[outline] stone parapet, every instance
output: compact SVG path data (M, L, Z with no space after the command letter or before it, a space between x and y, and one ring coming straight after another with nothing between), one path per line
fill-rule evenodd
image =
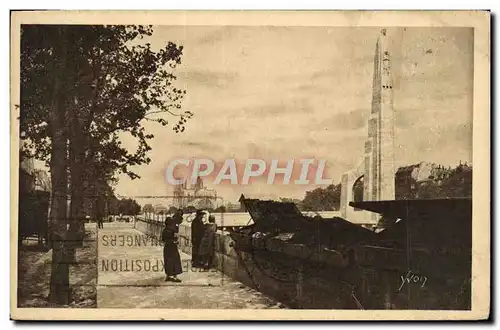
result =
M351 299L338 299L341 283L333 280L343 276L344 270L348 263L346 258L336 251L325 249L312 248L299 244L291 244L276 238L254 238L220 230L216 232L214 265L217 269L229 277L257 290L291 307L302 308L346 308L345 303ZM138 219L135 224L135 228L145 234L159 239L164 225L158 222ZM181 251L191 254L191 229L189 223L182 223L179 229L179 247ZM357 306L346 306L351 309Z
M350 253L343 254L324 248L289 243L276 237L253 237L220 230L216 232L215 245L214 267L230 278L251 287L291 308L318 309L370 309L407 308L405 301L413 302L414 306L439 306L439 300L446 288L441 283L449 283L454 286L461 286L462 276L457 276L465 266L456 262L463 259L457 258L455 251L444 251L438 255L417 247L412 250L412 265L407 264L407 254L404 250L363 244L355 245ZM135 228L148 236L159 239L163 227L162 223L138 219L135 223ZM179 250L191 255L191 229L189 223L182 223L179 229ZM401 283L401 277L412 276L421 280L418 284L418 290L412 290L412 299L407 299L408 287L407 283L404 290L397 291ZM445 270L436 275L436 265ZM385 303L392 300L391 304Z

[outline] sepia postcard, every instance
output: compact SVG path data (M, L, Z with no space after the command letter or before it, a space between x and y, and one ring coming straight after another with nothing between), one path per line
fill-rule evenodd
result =
M11 320L486 320L490 314L490 11L11 11L11 284Z

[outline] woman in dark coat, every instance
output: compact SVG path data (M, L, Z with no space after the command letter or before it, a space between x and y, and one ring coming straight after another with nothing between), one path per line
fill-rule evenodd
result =
M204 213L202 210L198 210L194 219L191 224L191 231L192 253L192 266L196 267L201 266L201 261L199 257L199 247L204 234L204 228L203 219Z
M180 257L177 244L178 242L178 231L179 225L171 217L167 217L165 221L165 227L162 232L162 240L164 243L163 251L164 263L164 267L166 275L165 281L180 282L182 281L176 276L182 273L182 269Z
M200 243L199 253L201 264L205 269L209 269L212 265L215 252L214 247L215 249L215 237L217 226L215 223L215 217L211 215L208 220L208 222L205 226L204 235Z

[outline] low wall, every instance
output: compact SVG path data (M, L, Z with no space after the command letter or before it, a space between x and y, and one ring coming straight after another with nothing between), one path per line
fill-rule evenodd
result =
M425 249L413 248L411 252L412 256L411 267L408 271L407 253L403 250L359 244L344 255L336 251L320 248L288 243L278 237L249 237L226 231L217 230L215 242L215 267L228 276L253 288L291 308L316 309L470 309L470 290L466 288L471 275L463 275L457 258L450 255L433 254ZM159 240L164 223L139 218L134 224L136 229ZM191 234L190 221L180 224L179 235L179 248L187 254L191 254Z
M219 226L245 226L253 224L250 214L247 212L230 212L220 213L214 212L209 214L215 217L215 223ZM302 215L313 217L318 215L324 218L329 218L338 217L342 214L338 211L302 211ZM135 217L145 220L151 220L160 222L164 222L167 215L163 214L151 214L140 214ZM196 213L186 213L182 216L185 222L190 222L194 217ZM359 224L376 224L376 222L372 222L368 223L364 222L359 222ZM174 214L169 214L170 217Z
M216 234L215 255L215 267L228 276L273 298L292 308L359 308L352 296L354 291L346 282L346 277L353 275L346 272L347 259L335 251L325 250L314 250L301 245L286 243L277 238L266 239L262 238L252 239L224 231L219 230ZM135 228L147 235L159 239L164 225L156 221L138 219L135 223ZM179 248L187 254L191 254L191 229L189 223L182 223L179 230ZM247 245L247 249L242 249L241 244Z

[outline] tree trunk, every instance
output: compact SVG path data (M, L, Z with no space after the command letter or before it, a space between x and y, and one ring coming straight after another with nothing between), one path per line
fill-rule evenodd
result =
M50 113L51 137L51 151L50 166L52 189L51 209L50 218L50 234L52 249L52 262L50 284L49 302L61 305L66 305L70 302L69 270L68 257L66 244L67 234L67 186L68 182L67 163L67 142L66 119L63 82L62 76L64 72L66 57L64 32L63 27L59 32L61 38L58 41L61 46L54 55L54 83L51 108Z
M62 108L59 92L60 79L56 76L55 87L55 95L51 110L52 141L52 145L50 167L52 187L52 196L50 222L51 231L52 257L52 263L49 300L54 303L62 305L68 304L70 296L69 283L69 267L67 257L66 244L67 222L67 170L66 166L67 154L67 140L65 132L65 114Z
M71 195L70 218L69 231L72 248L78 248L83 246L83 240L85 233L84 223L85 215L84 205L85 181L84 175L85 175L84 161L85 157L85 145L83 133L77 115L77 103L75 98L75 104L68 109L69 113L70 139L70 157ZM73 253L73 260L74 258L74 251Z

